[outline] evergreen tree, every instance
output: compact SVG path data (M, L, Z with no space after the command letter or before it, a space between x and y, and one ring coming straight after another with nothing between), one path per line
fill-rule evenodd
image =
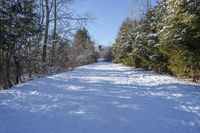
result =
M93 49L94 48L93 44L91 40L91 38L87 30L85 29L87 28L83 28L83 29L76 30L78 31L75 33L74 41L74 45L76 45L76 46L81 48L82 49Z
M69 46L72 44L71 39L69 42L69 34L72 35L71 29L75 28L75 21L78 22L86 21L88 17L76 16L72 12L68 13L66 9L73 0L62 1L52 0L53 1L45 0L0 0L0 89L6 89L12 86L12 84L16 84L22 81L27 80L27 74L30 79L32 75L37 76L42 74L46 74L62 70L62 67L69 68L71 64L70 61L73 62L72 58L73 52L73 48ZM93 62L95 55L93 43L87 33L85 37L85 41L82 46L82 53L75 55L81 58L88 59L86 60L81 60L85 63L79 64L80 65ZM54 24L53 29L48 25L51 25ZM50 35L52 33L52 39L51 39ZM52 10L54 11L52 15Z
M76 58L74 64L75 62L75 66L79 65L83 65L93 63L96 61L96 55L94 46L94 42L92 41L90 36L87 30L85 29L87 28L82 28L84 29L79 29L75 34L73 43L73 47L75 56L74 58Z
M200 44L199 46L200 38L200 25L199 27L200 19L200 1L192 0L160 0L156 6L152 7L149 6L145 13L140 19L136 21L132 21L130 25L127 20L123 23L121 27L114 46L113 56L116 63L121 63L128 64L134 65L132 66L143 68L147 70L154 70L158 72L165 72L179 76L184 76L193 78L196 82L200 77ZM131 59L127 58L128 56L131 55ZM127 63L127 59L131 63ZM131 36L131 39L128 37Z
M158 67L158 61L160 57L157 45L159 42L157 35L156 22L155 9L153 8L149 8L147 12L137 25L137 34L136 38L134 42L133 49L133 58L136 59L137 59L137 63L133 63L138 67L138 66L146 69L154 69ZM134 57L135 56L137 57Z
M132 20L129 18L127 18L122 24L119 31L116 41L114 45L113 55L114 61L114 62L119 63L123 63L127 65L132 65L131 53L132 51L132 43L134 39L133 24Z
M200 76L200 44L199 46L200 38L200 25L199 27L200 19L200 14L199 16L200 8L200 1L193 0L187 1L189 0L182 0L178 1L174 0L171 0L167 2L167 4L169 17L167 18L165 22L165 26L162 31L161 36L162 48L162 52L166 54L169 58L169 68L172 72L178 76L187 76L193 78L194 80Z
M24 64L28 53L26 52L30 51L31 43L32 40L39 28L37 26L37 14L35 10L36 5L35 1L31 0L15 0L9 1L3 0L1 1L0 2L0 10L1 24L1 41L2 39L1 46L1 76L3 88L7 88L11 86L13 81L11 81L11 76L10 78L11 73L15 73L15 83L19 83L20 77L22 73L22 61L24 61ZM15 70L11 69L11 65L15 65Z
M15 47L18 42L18 38L20 37L18 33L19 33L19 27L21 16L21 8L22 10L21 2L19 1L9 1L3 0L1 1L0 2L1 7L0 9L1 23L1 27L2 31L0 36L2 41L1 44L1 70L1 79L3 80L2 83L3 88L7 88L12 86L11 81L10 75L11 71L11 61L13 54L14 52L15 54Z

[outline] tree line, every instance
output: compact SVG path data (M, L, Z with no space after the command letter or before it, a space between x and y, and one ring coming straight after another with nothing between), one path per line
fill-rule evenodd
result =
M79 15L74 12L69 8L71 4L73 4L74 0L1 0L0 3L0 89L5 89L10 88L13 84L17 84L26 80L30 79L35 76L40 76L53 73L62 71L71 68L82 65L91 63L96 61L96 57L94 49L94 43L91 38L88 32L85 28L79 28L87 22L89 18L87 15ZM76 32L74 35L74 30Z
M157 4L154 6L147 4L145 12L142 16L136 19L131 18L127 18L122 24L115 42L113 52L113 60L117 63L121 63L139 68L142 68L146 70L151 70L155 71L159 73L167 73L172 74L178 77L190 78L194 81L198 82L200 78L200 12L200 0L159 0Z

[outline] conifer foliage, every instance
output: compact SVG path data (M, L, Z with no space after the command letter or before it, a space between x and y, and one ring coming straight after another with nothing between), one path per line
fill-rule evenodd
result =
M94 44L95 44L91 39L91 38L86 28L82 28L84 29L78 29L76 33L75 34L74 40L73 43L73 48L72 46L74 53L71 53L75 55L75 58L71 61L75 66L84 65L96 62L97 59L96 56Z
M179 77L184 77L191 78L195 81L199 81L200 75L200 24L200 1L194 0L160 0L157 5L153 7L149 6L145 13L137 20L129 19L129 21L125 21L127 26L123 23L121 27L115 43L114 45L113 60L118 63L122 63L127 64L124 59L130 54L129 62L128 64L136 67L144 68L146 70L153 70L157 72L163 72L173 74Z
M6 89L10 87L14 84L18 84L20 82L31 79L34 76L40 76L54 73L62 71L72 67L73 60L81 56L85 51L80 52L81 54L74 55L73 49L73 40L72 35L75 29L80 26L75 23L83 24L87 21L87 17L80 15L76 15L74 12L68 11L70 3L74 0L66 0L62 1L58 0L0 0L0 89ZM86 36L81 37L87 41L82 41L81 45L87 50L94 51L93 45L86 31ZM95 61L95 59L87 58L83 58L80 62L75 64L81 65L83 61L84 62L90 63ZM85 28L84 32L87 30Z
M113 52L114 60L115 58L114 62L119 63L123 63L127 65L131 65L132 64L130 54L132 50L132 44L134 37L132 30L133 30L133 26L132 22L130 18L127 18L123 23L118 34Z
M200 20L200 1L192 0L182 0L178 1L174 0L170 0L167 4L169 17L167 18L165 22L164 21L165 26L161 32L161 36L160 36L162 44L161 50L169 57L169 67L172 72L179 76L188 76L192 78L196 78L199 77L200 73L200 24L199 26Z

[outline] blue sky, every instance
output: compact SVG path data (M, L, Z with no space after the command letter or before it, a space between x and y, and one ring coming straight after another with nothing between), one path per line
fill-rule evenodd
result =
M88 24L86 27L88 30L93 39L98 43L96 44L104 45L108 45L114 42L119 28L124 19L128 16L128 0L80 0L79 4L77 5L76 6L76 10L81 13L88 12L90 13L91 17L93 17L95 18L93 22L88 23Z
M88 30L90 34L97 44L103 45L107 45L112 44L114 43L120 26L125 19L129 16L130 12L130 0L79 0L75 7L78 12L78 13L82 14L86 12L89 12L90 16L95 18L93 22L89 23L88 24L86 27ZM157 0L151 0L151 4L152 2L154 6L155 2ZM137 2L141 2L141 0L136 0Z

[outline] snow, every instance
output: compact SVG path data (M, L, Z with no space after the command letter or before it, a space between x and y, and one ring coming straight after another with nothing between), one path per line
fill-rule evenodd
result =
M177 80L176 78L165 75L161 75L150 72L145 72L139 69L135 69L116 64L100 62L100 63L85 66L77 68L74 71L63 73L48 77L35 79L22 84L17 85L10 90L0 91L0 133L103 133L148 133L199 133L200 129L200 86L182 81Z
M157 33L149 33L148 36L150 38L154 38L158 36Z
M157 42L155 40L151 39L149 40L148 40L147 44L149 45L153 45Z

